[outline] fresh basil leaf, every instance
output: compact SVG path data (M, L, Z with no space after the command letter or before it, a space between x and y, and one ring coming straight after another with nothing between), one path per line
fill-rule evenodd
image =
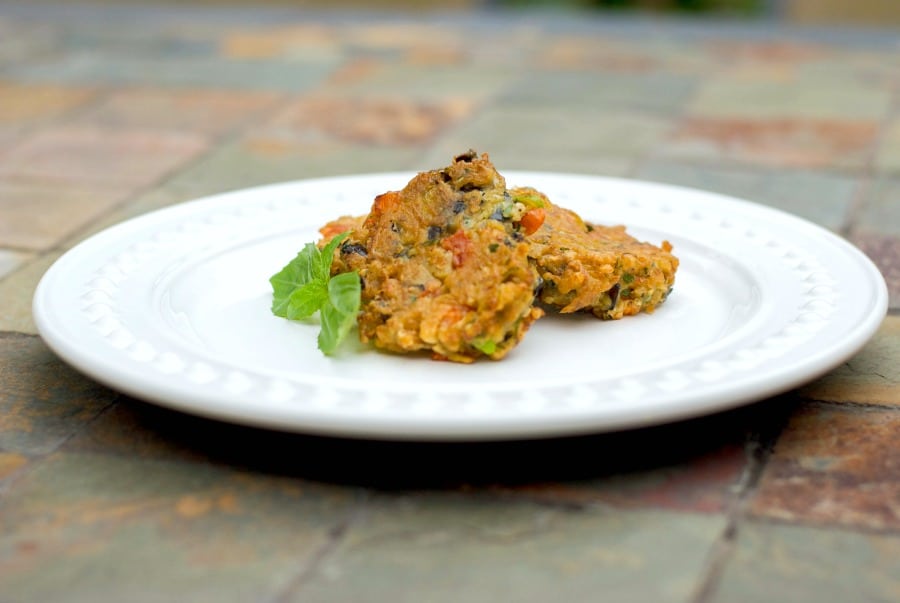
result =
M321 308L328 298L328 293L326 285L319 281L314 281L308 283L297 289L290 295L286 315L289 320L298 320L308 318Z
M290 305L290 298L294 291L302 287L313 280L314 266L321 263L321 254L314 244L309 243L298 253L296 257L281 270L270 278L270 283L273 288L273 299L271 309L276 316L288 318L288 309Z
M328 299L320 308L321 330L318 337L318 347L324 353L329 355L333 353L354 325L359 311L361 288L359 276L356 272L338 274L328 281Z
M327 291L328 301L334 306L336 310L343 314L348 314L355 317L359 312L361 293L361 285L359 275L356 271L336 275L329 280L327 287Z

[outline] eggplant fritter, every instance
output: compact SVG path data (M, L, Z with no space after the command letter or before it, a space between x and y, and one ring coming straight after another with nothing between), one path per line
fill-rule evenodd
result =
M564 313L587 311L602 319L616 319L641 312L653 312L667 297L673 285L679 259L671 254L672 246L668 241L663 241L661 247L639 241L626 233L624 226L600 226L585 222L576 212L555 205L543 194L531 188L510 189L512 198L543 207L545 219L541 227L527 238L530 246L529 256L534 262L543 281L539 301Z
M502 359L521 339L530 325L544 312L534 306L535 292L540 281L528 257L529 246L524 240L522 221L527 209L510 198L503 178L485 156L470 152L460 156L444 169L417 174L402 191L379 194L361 225L357 218L342 218L321 229L326 240L345 230L353 230L335 254L332 273L357 270L362 280L361 308L358 320L360 339L382 349L395 352L431 351L436 357L467 363L481 356Z
M679 262L667 240L658 247L638 240L626 233L624 226L603 226L585 222L577 213L553 204L544 193L528 187L509 189L486 155L479 157L471 150L444 169L417 174L402 191L377 196L368 216L343 216L321 227L322 245L341 232L352 231L335 255L331 272L359 271L363 284L361 312L358 321L361 340L394 352L430 350L438 357L467 363L482 355L499 360L521 340L531 323L543 314L534 301L562 313L585 311L603 319L617 319L642 312L653 312L670 294Z

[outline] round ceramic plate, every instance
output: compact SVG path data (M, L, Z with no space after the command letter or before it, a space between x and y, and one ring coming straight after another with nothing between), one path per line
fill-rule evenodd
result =
M71 249L48 270L35 293L34 316L42 337L60 357L95 379L132 396L182 411L244 424L297 432L398 439L496 439L581 434L656 424L725 409L782 392L825 373L853 355L875 333L887 310L887 290L882 276L861 252L828 231L791 215L745 201L695 190L628 180L546 173L506 172L507 184L534 186L592 222L627 225L631 235L656 244L668 239L681 262L672 296L654 313L609 322L582 316L548 316L536 322L522 342L502 362L481 361L468 365L391 355L350 342L334 357L324 357L316 347L317 324L285 321L270 314L271 292L268 280L308 242L318 239L317 227L340 215L366 213L375 194L402 188L413 174L379 174L301 181L237 191L166 208L109 228Z

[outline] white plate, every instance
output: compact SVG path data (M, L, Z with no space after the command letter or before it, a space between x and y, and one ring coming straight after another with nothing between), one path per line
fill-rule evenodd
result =
M50 347L66 361L97 380L136 397L198 415L288 431L398 439L496 439L579 434L655 424L729 408L788 390L827 372L857 352L879 327L887 308L887 288L879 272L863 254L842 239L804 220L763 206L697 190L601 177L508 171L508 184L534 186L593 222L628 225L630 233L654 243L668 238L681 262L672 296L656 313L610 322L575 316L541 318L506 360L465 365L383 354L353 342L337 357L325 358L316 348L317 325L292 323L271 315L269 278L317 235L317 227L338 215L366 213L374 195L403 187L412 174L381 174L301 181L227 193L153 212L101 232L68 251L45 274L34 296L34 315L39 331Z

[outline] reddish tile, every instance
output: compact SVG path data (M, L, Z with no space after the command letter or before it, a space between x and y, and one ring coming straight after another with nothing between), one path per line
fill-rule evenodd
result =
M46 128L25 139L7 152L0 167L0 176L6 179L47 183L64 183L110 187L132 190L153 183L206 149L208 144L204 137L186 132L168 132L146 129L108 128L85 126L60 126Z
M136 128L149 128L165 130L211 134L221 134L257 118L264 112L272 110L281 97L275 93L205 90L130 89L112 93L88 113L79 117L78 122L99 125Z
M412 64L437 66L448 65L456 65L464 63L468 57L464 48L452 48L427 46L423 47L412 48L406 53L405 60Z
M33 124L57 117L75 108L86 104L95 94L93 90L81 87L35 84L22 84L6 82L0 82L0 125L7 126L13 125L18 126Z
M337 31L330 27L319 24L303 24L265 28L254 30L241 30L228 33L222 39L220 49L224 56L235 59L265 59L289 56L308 56L310 52L318 53L325 52L337 52L341 46Z
M821 378L801 388L798 392L802 397L819 401L882 405L900 408L900 317L888 316L872 340L864 347L862 351L838 368Z
M53 247L97 218L103 213L125 199L123 191L104 189L95 190L76 188L61 183L51 184L25 184L5 183L0 180L0 197L3 201L0 205L0 245L33 250L45 250Z
M28 463L28 458L25 456L20 454L0 451L0 484L5 479L10 476L23 467Z
M535 58L536 66L547 69L563 69L596 70L629 73L654 71L660 67L661 58L635 48L613 44L593 37L580 38L575 36L567 36L548 43Z
M900 482L897 475L900 468L900 448L897 444L897 435L900 431L900 414L894 410L840 407L809 403L794 415L777 442L772 455L763 473L751 506L751 514L794 522L833 524L874 529L900 529Z
M677 156L699 156L713 158L726 158L738 161L784 167L862 166L866 159L866 154L875 140L877 129L875 122L830 120L726 118L718 119L695 117L685 121L673 136L666 154Z
M345 63L331 74L325 84L335 86L344 86L352 84L371 76L379 70L384 64L384 62L372 57L358 57Z
M888 287L890 296L890 309L900 309L900 236L883 235L860 231L851 236L851 241L856 245L874 261L884 277Z
M474 107L474 102L462 99L452 99L441 103L419 102L399 99L329 98L318 97L303 99L293 104L269 125L274 129L287 129L302 137L321 138L357 143L387 145L421 144L431 140L448 127L470 113Z
M462 29L414 21L406 22L384 22L370 21L362 24L348 27L342 32L345 42L360 47L377 50L405 50L421 48L441 48L445 49L464 46L467 42Z
M714 55L731 63L736 62L793 63L819 59L833 53L826 46L782 40L760 41L716 40L707 44L707 50Z

